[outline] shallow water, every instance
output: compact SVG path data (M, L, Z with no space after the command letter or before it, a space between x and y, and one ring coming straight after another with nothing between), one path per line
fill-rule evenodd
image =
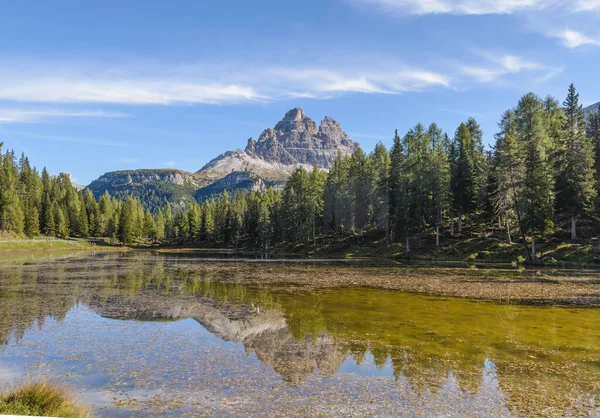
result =
M313 292L291 292L283 286L251 286L219 281L221 275L232 273L213 268L191 272L181 267L193 255L128 254L90 255L44 260L21 260L0 262L0 385L41 377L60 380L71 386L81 400L94 406L97 415L116 416L196 415L303 416L429 416L600 415L596 399L600 391L600 309L521 306L417 295L377 289L352 288Z

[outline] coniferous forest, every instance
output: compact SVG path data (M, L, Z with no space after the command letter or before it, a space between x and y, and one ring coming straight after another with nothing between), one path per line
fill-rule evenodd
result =
M575 88L571 84L563 104L551 97L541 98L532 93L524 95L515 106L502 114L493 146L488 151L483 144L483 132L473 117L461 124L452 135L445 133L434 123L427 126L418 124L402 136L396 131L390 151L380 142L369 155L360 149L349 156L339 156L331 171L296 169L281 190L270 189L264 192L238 192L232 195L225 191L218 197L184 207L167 206L152 213L137 199L120 201L105 194L96 199L90 190L77 191L66 174L51 177L45 169L40 174L24 155L18 159L13 152L3 152L0 176L0 226L3 230L33 238L41 235L61 237L106 237L115 244L165 243L187 245L268 248L284 243L325 245L336 237L352 236L364 240L379 236L383 245L401 244L407 253L415 239L438 247L447 236L461 237L467 228L471 234L491 228L504 232L504 240L521 244L529 260L536 260L536 240L558 234L568 240L600 233L599 203L600 173L600 113L585 115Z

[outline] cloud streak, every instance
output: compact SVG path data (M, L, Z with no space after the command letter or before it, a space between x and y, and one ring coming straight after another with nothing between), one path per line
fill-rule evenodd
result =
M600 10L600 0L595 0L348 0L353 4L387 13L391 13L398 16L417 15L440 14L465 15L507 15L545 11L560 10L572 13Z
M433 87L450 87L451 81L449 76L422 68L405 68L399 66L400 70L384 72L372 69L272 68L232 72L216 71L203 77L190 74L173 76L166 74L159 68L155 70L156 76L130 74L124 75L114 71L100 69L97 73L89 72L85 74L45 76L34 73L12 74L0 78L0 101L65 104L80 103L134 105L221 104L252 102L306 97L311 98L326 98L337 95L351 93L378 94L396 94L409 91L417 91ZM41 111L14 110L0 113L0 121L23 122L54 116L117 116L109 113L59 110ZM105 73L115 73L111 78Z
M573 30L568 29L551 35L561 40L564 45L569 48L573 49L577 48L581 46L588 45L600 46L600 39L595 39L588 36L580 32Z
M133 71L128 74L113 68L99 68L81 73L65 73L63 67L57 66L54 70L51 64L38 63L39 71L14 71L9 74L0 67L0 101L25 104L35 107L0 108L0 123L34 122L56 117L122 117L128 114L97 110L63 109L74 104L137 105L170 105L227 104L261 102L302 98L325 99L350 94L398 94L436 89L452 89L459 85L476 82L491 82L512 74L542 72L547 71L549 67L512 55L504 55L499 58L479 56L469 64L463 63L450 67L441 63L443 72L430 68L414 67L400 63L388 62L358 68L346 67L340 65L328 67L285 67L253 68L205 71L189 66L183 71L167 67L147 67L142 75ZM50 103L57 108L39 109L41 103ZM74 68L80 67L81 63L69 63Z
M509 75L515 75L524 72L534 75L535 81L541 82L546 81L561 73L562 69L549 66L513 55L502 55L498 57L484 54L483 57L488 62L483 66L476 66L464 65L460 66L460 70L464 76L471 78L478 82L485 83L497 82Z
M87 110L65 109L46 109L24 108L12 108L0 107L0 124L17 123L31 123L40 122L54 118L65 118L74 117L83 118L87 117L98 118L113 118L128 117L128 114L119 112L111 112L100 110Z
M50 135L36 134L38 133L22 132L12 131L12 134L21 138L29 138L33 139L54 141L63 142L92 145L96 145L112 147L123 147L131 145L127 142L119 141L115 141L96 139L87 138L81 137L70 137Z
M128 78L104 79L99 76L81 77L73 79L68 77L38 77L34 75L28 78L14 77L0 81L0 100L37 102L72 103L98 103L139 104L213 103L237 102L263 99L260 95L250 87L231 84L224 84L196 83L188 81L177 81L154 79L140 79Z

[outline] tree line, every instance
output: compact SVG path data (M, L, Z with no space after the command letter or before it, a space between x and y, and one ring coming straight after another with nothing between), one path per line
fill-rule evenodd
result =
M364 238L365 231L379 231L388 246L399 241L409 253L413 239L431 237L431 245L439 245L442 235L460 236L465 225L499 225L509 243L517 234L529 259L536 259L535 239L564 229L570 231L572 240L578 237L578 222L599 225L596 210L600 186L600 109L586 118L575 89L572 84L562 105L550 96L542 99L532 93L525 94L514 108L503 112L492 150L485 150L482 129L473 117L460 124L451 138L434 123L427 127L419 123L402 137L396 132L389 152L380 142L369 155L359 148L351 156L339 155L329 172L300 167L293 172L282 190L270 189L264 192L237 192L232 195L225 191L218 197L183 207L166 206L152 213L144 208L139 200L132 198L120 202L106 193L96 200L90 190L76 191L66 173L52 178L44 168L40 175L24 155L16 163L13 151L2 155L0 178L0 228L33 237L41 234L60 237L106 237L125 244L140 242L266 247L281 243L327 243L333 236L349 234Z

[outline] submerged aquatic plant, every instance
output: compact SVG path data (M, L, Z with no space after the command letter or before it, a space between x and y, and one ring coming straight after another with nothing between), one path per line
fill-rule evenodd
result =
M0 394L0 414L61 417L70 418L87 418L92 416L90 409L77 403L71 394L64 387L59 384L47 381L39 381L37 382L22 384L9 389Z

